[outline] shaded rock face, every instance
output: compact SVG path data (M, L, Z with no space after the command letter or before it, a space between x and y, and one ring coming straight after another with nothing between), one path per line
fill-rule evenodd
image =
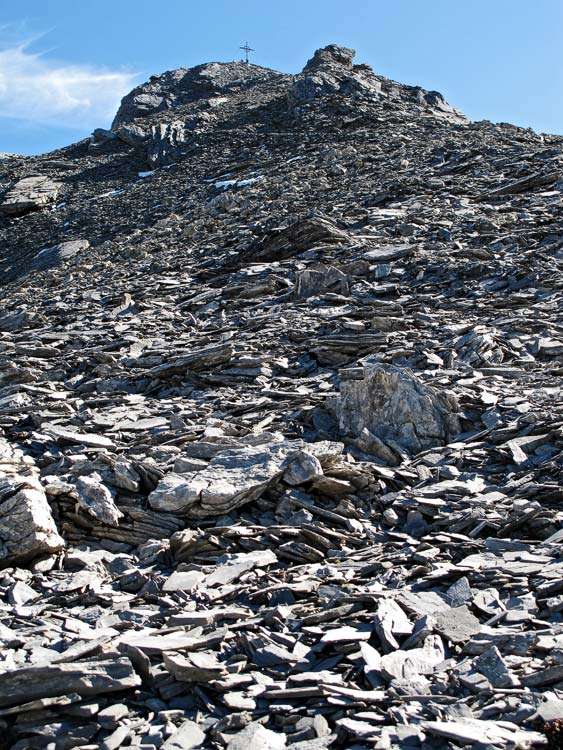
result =
M425 385L411 371L394 366L366 363L358 379L347 379L342 382L336 408L340 428L344 434L359 438L364 429L392 447L398 446L411 454L449 442L460 430L457 401L453 395Z

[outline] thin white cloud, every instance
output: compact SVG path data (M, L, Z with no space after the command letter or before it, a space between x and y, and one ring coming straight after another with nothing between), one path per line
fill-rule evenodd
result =
M130 72L113 70L92 66L66 64L49 60L45 55L31 52L28 42L0 45L0 116L18 119L30 122L74 128L103 126L109 122L116 110L122 96L130 90L135 83L136 76Z

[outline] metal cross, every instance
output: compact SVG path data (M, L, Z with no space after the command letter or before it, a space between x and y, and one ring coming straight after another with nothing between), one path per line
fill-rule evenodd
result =
M253 52L256 51L248 46L248 42L245 42L245 45L239 48L245 51L245 63L248 64L249 62L249 52Z

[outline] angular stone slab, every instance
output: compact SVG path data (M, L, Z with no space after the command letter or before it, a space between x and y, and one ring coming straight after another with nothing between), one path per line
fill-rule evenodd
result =
M42 208L47 205L51 204L56 199L61 185L42 175L35 175L18 180L7 193L3 202L0 206L0 211L6 215L11 216L19 216Z
M84 250L88 248L90 244L88 240L71 240L73 241L63 242L53 246L42 249L35 256L32 262L32 268L38 270L45 270L56 266L60 263L77 255Z
M200 747L206 738L204 732L200 729L196 723L190 720L186 720L173 735L168 738L161 747L164 750L190 750L193 748Z
M140 685L141 681L128 658L123 658L44 666L22 668L0 674L0 707L15 705L37 699L75 693L84 697L113 692L135 687Z

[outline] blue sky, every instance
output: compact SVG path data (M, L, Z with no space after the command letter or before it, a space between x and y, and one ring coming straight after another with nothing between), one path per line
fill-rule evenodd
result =
M95 127L107 127L122 95L153 73L212 60L226 61L239 58L238 46L247 39L255 49L254 62L288 72L298 72L315 48L334 42L357 49L356 62L367 62L379 73L402 82L440 91L452 103L474 119L511 122L541 131L563 133L563 0L300 0L286 0L270 3L260 0L74 0L22 0L0 6L0 151L40 153L85 137Z

